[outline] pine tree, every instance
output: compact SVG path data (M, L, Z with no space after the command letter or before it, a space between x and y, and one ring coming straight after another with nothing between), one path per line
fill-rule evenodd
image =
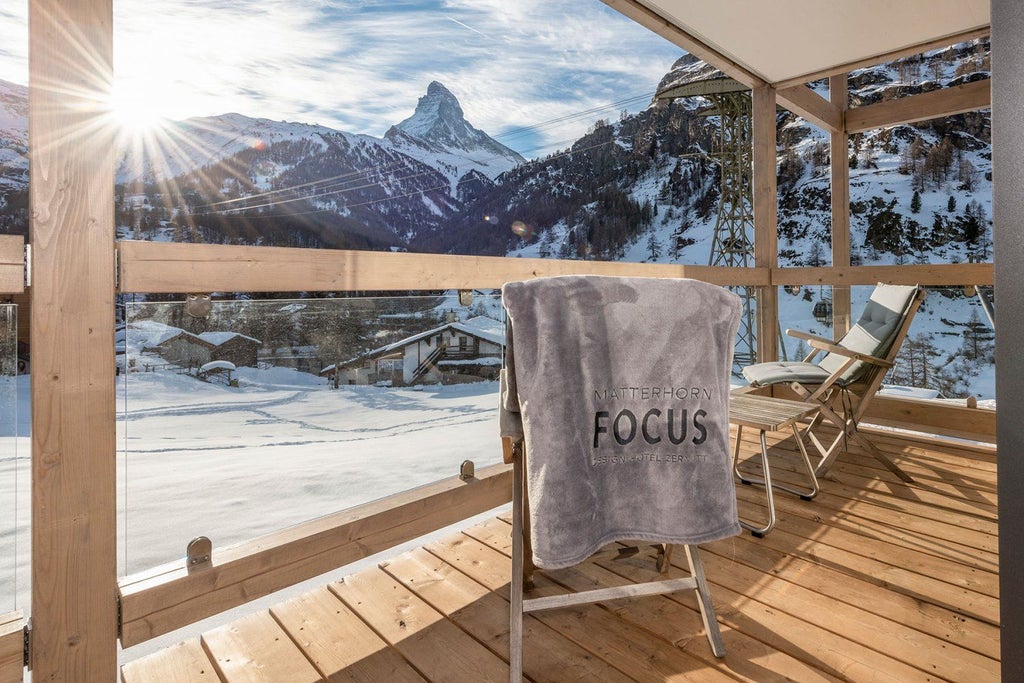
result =
M957 176L960 184L960 189L971 192L975 189L977 178L977 172L973 164L960 152L958 155L958 172Z
M920 193L919 191L915 190L912 197L910 205L911 212L915 214L919 213L922 205Z
M933 212L933 222L929 238L930 242L933 247L939 247L945 245L949 240L948 230L946 220L937 212Z
M806 261L807 266L812 267L818 267L823 265L826 263L823 252L822 243L816 240L811 243L808 253Z
M972 309L970 317L965 325L965 329L963 333L964 340L961 349L961 354L967 359L974 361L990 362L992 355L994 338L994 333L988 325L982 321L976 310Z
M553 230L549 229L543 232L539 241L539 254L540 258L549 258L552 252L554 236L553 234Z
M947 213L955 213L957 204L955 196L950 195L948 199L947 206Z
M662 246L660 242L657 238L657 233L653 230L650 231L647 243L648 256L651 261L655 261L660 255L662 250Z

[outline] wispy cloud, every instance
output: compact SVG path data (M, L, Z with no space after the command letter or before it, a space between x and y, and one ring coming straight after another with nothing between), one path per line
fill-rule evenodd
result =
M171 119L231 112L274 119L298 120L378 135L410 114L431 80L440 80L458 96L471 123L495 135L561 118L563 122L521 132L505 141L512 147L550 146L577 136L598 117L615 118L617 110L598 110L588 117L572 115L650 92L681 51L614 12L598 0L408 0L404 1L276 0L115 0L115 71L118 84L154 101ZM21 3L0 10L0 78L24 83L27 78L27 19ZM642 97L628 104L631 111L647 104Z

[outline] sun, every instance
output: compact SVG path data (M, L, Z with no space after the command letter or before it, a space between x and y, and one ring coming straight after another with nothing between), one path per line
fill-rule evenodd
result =
M165 125L167 120L159 108L157 99L138 92L131 92L124 88L115 88L111 95L110 108L110 114L115 124L126 134L130 136L142 136L154 133Z

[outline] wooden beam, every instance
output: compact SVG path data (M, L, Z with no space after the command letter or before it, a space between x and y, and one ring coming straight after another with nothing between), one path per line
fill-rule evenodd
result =
M465 482L457 476L280 531L250 542L214 552L211 567L189 573L181 560L137 576L124 578L121 583L122 619L121 643L125 648L255 599L509 502L511 498L511 466L500 464L480 469L476 478Z
M868 105L851 108L846 114L846 126L848 133L857 132L953 115L959 113L987 108L991 106L991 82L987 79L956 86Z
M24 292L25 274L25 255L24 240L21 236L9 235L0 235L0 294L15 294Z
M727 75L751 88L765 85L765 80L695 37L683 28L662 16L637 0L601 0L606 4L625 16L686 51L718 69Z
M505 282L543 276L573 274L625 275L655 277L687 277L717 284L766 285L771 279L767 270L683 265L466 256L335 250L119 241L120 291L146 293L237 291L380 291L446 289L498 288Z
M878 283L910 285L915 284L938 286L981 285L992 284L994 278L993 263L962 263L958 264L936 264L893 266L871 266L780 268L772 269L772 282L776 285L832 285L836 286L871 285Z
M785 108L795 113L824 130L833 133L843 130L844 122L844 115L843 108L832 102L823 98L806 85L797 85L776 91L776 96Z
M755 267L774 269L778 261L776 113L775 90L768 86L753 88L752 95L752 140L754 245ZM778 359L778 301L777 286L759 287L757 303L757 350L758 362L773 361Z
M30 222L33 273L31 334L32 342L32 671L36 681L113 681L117 678L116 526L114 313L114 127L105 113L112 76L112 0L30 0L29 5L29 86Z
M984 408L971 408L944 400L908 398L896 396L875 395L865 414L861 428L866 429L867 424L898 428L923 433L915 438L932 439L955 438L981 442L986 445L979 447L989 450L996 439L997 411ZM785 385L771 386L769 394L778 398L801 400L797 394ZM963 444L963 448L979 448L973 444Z
M832 256L832 266L848 267L850 263L851 242L850 227L850 200L848 148L848 135L845 131L845 117L848 106L848 78L846 72L829 78L830 102L842 113L843 127L830 133L831 238ZM838 285L833 287L832 297L833 313L833 329L837 338L848 331L851 323L851 293L848 285Z
M985 37L990 34L990 24L980 26L920 43L823 69L773 83L775 87L780 89L811 82L843 73L847 73L859 69L889 62L903 57L920 54L934 49L938 49L954 45L971 40Z
M24 674L24 621L21 612L0 615L0 683L22 683Z
M971 408L942 401L881 396L876 396L864 416L864 421L872 424L921 431L929 434L994 443L996 439L996 410L980 408Z

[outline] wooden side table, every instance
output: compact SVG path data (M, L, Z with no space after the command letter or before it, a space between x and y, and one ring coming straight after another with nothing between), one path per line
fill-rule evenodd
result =
M730 397L730 422L737 426L733 465L735 474L744 485L759 484L765 487L768 506L768 520L764 526L759 527L740 519L740 524L756 537L762 537L774 528L776 520L773 492L775 488L799 495L802 500L811 500L819 493L819 485L797 424L798 421L815 413L818 407L802 402L748 394L739 394ZM799 448L810 483L810 489L801 489L772 482L765 432L782 430L787 427L791 427ZM761 457L764 474L764 479L741 474L738 466L743 427L759 430Z

